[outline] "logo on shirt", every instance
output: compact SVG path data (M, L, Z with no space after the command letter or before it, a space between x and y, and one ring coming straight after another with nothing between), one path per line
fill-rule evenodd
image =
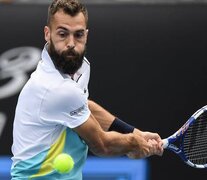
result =
M78 114L82 111L84 110L85 105L84 105L79 108L75 110L70 112L70 115L73 116Z

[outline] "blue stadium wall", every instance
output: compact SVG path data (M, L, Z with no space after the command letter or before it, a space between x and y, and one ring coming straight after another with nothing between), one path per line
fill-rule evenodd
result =
M90 97L121 118L142 130L157 132L163 137L170 135L180 127L194 111L207 103L207 50L207 5L201 4L157 5L140 5L136 4L108 5L88 4L89 16L89 36L87 50L87 57L91 63ZM20 89L30 74L34 69L35 60L39 59L39 54L45 43L43 32L44 25L46 24L47 5L6 5L0 4L0 120L6 122L0 138L0 156L11 156L12 132L12 126L15 107ZM177 178L206 179L206 171L194 169L187 166L176 156L170 152L165 152L163 157L150 157L148 160L150 168L149 175L150 180L172 180ZM29 64L20 63L21 58ZM26 53L24 52L31 52L32 56ZM4 59L8 57L8 61Z

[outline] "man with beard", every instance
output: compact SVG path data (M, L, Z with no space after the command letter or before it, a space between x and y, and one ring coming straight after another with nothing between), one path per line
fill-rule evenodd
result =
M88 21L88 16L86 8L76 0L54 0L48 10L48 22L44 29L46 44L42 52L42 58L33 74L22 90L19 97L16 109L13 133L13 142L12 151L14 155L11 173L13 180L20 179L65 179L82 180L82 169L87 156L88 146L95 155L102 156L109 156L126 155L131 158L142 158L154 155L161 155L163 151L161 139L158 134L147 132L143 132L122 121L96 103L88 99L88 84L90 72L90 65L88 61L85 57L85 51L88 33L87 25ZM61 153L66 153L71 155L74 160L74 168L69 173L61 174L54 170L51 165L55 157Z

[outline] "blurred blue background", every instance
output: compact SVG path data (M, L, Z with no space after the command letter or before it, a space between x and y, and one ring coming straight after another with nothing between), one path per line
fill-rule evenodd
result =
M87 159L84 170L83 171L84 180L147 180L148 178L148 168L147 161L143 159L141 160L130 160L126 158L122 157L123 158L103 158L91 157ZM0 179L3 180L10 180L11 178L10 174L11 162L11 157L7 156L3 156L5 157L0 157Z

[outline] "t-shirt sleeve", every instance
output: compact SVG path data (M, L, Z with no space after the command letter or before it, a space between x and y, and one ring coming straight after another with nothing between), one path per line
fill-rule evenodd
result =
M76 83L69 83L66 81L60 85L47 90L41 104L40 117L43 122L53 124L61 124L70 128L74 128L82 124L88 119L90 115L90 111L88 107L88 103L87 96L84 91L80 88L78 86Z

